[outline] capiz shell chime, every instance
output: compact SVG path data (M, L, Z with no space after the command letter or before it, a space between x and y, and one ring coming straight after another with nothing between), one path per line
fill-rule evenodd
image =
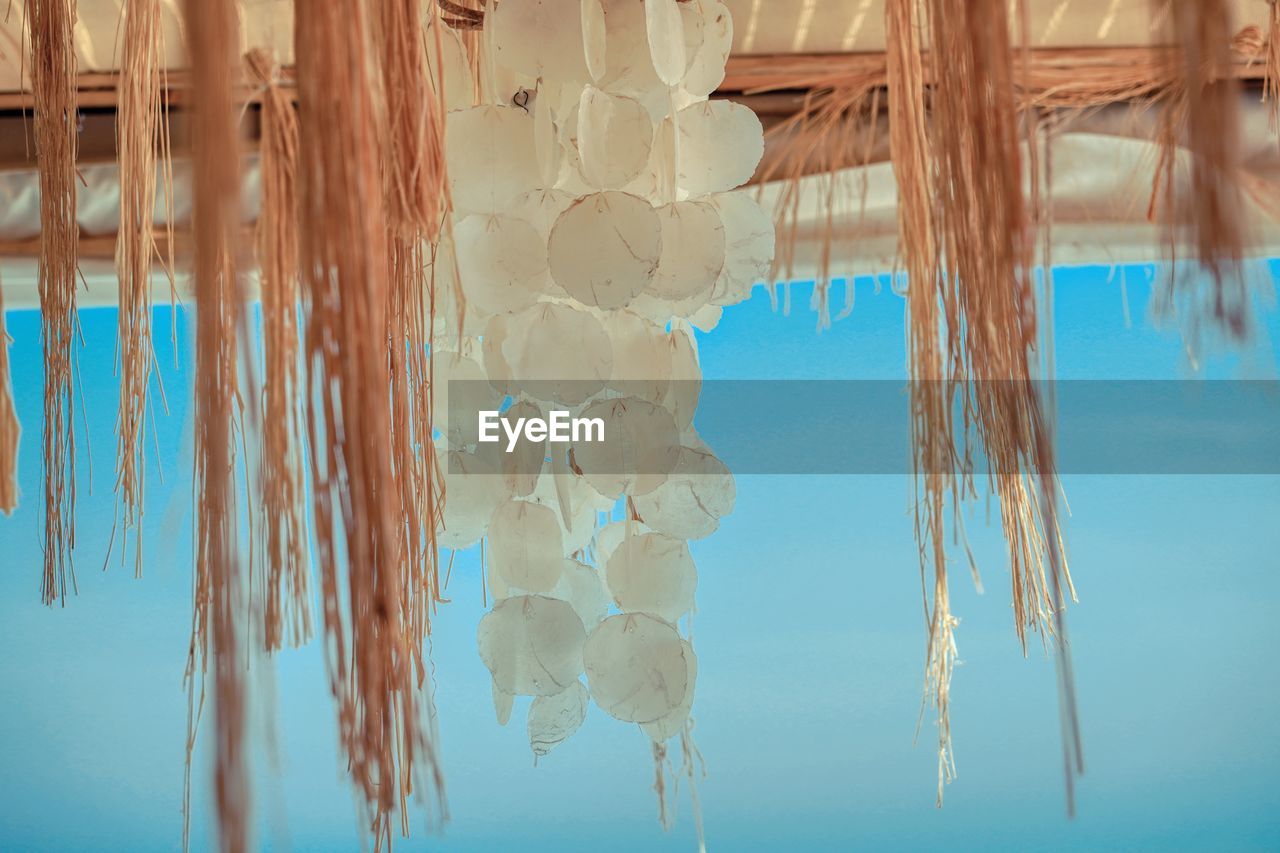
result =
M652 742L662 817L667 741L679 737L690 781L697 753L690 736L697 666L685 619L694 611L697 570L687 542L710 535L734 505L733 476L692 430L700 379L693 328L714 327L724 306L743 301L771 269L774 239L771 220L740 187L750 179L763 153L762 125L749 108L707 98L722 79L732 40L731 14L719 0L547 0L491 5L479 42L480 104L448 114L445 148L453 203L452 260L446 242L436 263L438 303L452 308L433 353L447 500L440 544L464 549L487 537L488 584L496 602L478 625L479 656L492 675L497 721L506 725L517 696L532 697L527 719L531 751L542 757L580 728L591 701L615 719L637 725ZM565 410L604 422L604 440L521 446L516 459L479 441L473 422L447 423L448 413L496 407L477 386L517 400L506 418ZM625 518L598 529L599 516L621 506ZM454 381L454 405L439 405L449 379ZM447 293L455 268L459 292Z

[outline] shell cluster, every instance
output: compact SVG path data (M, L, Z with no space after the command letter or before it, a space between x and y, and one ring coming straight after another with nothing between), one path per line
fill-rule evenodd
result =
M488 579L495 603L478 625L479 656L491 674L498 722L507 723L515 696L529 696L528 729L532 751L541 756L578 730L591 702L660 743L682 732L689 721L698 669L693 647L678 626L694 608L697 570L687 542L710 535L735 503L734 478L692 429L701 380L694 328L709 332L725 307L743 301L769 273L775 247L772 221L744 190L763 154L762 126L751 109L709 96L721 82L732 41L731 14L720 0L505 0L490 5L475 62L470 62L454 32L442 32L441 88L447 93L446 153L454 212L450 232L435 257L434 406L446 498L440 545L459 550L487 540ZM606 422L604 442L522 446L513 455L478 442L474 422L448 423L449 410L504 406L508 417L545 414L552 407ZM620 505L624 519L600 526L601 513L616 515Z

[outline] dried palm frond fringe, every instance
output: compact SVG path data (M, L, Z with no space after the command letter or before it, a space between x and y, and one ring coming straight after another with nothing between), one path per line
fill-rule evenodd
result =
M158 162L164 163L167 176L170 159L166 113L163 108L163 42L160 0L128 0L123 7L124 29L118 111L118 153L121 192L120 215L115 261L119 285L118 354L121 393L117 417L116 488L125 532L135 530L135 575L142 576L142 522L145 464L145 443L153 353L151 331L151 273L157 250L154 228ZM172 245L172 228L167 224L168 244ZM166 181L166 199L172 182ZM172 262L165 267L172 274Z
M868 108L879 91L887 86L887 55L861 54L841 57L834 71L830 57L797 56L789 59L736 57L726 85L752 95L791 89L809 89L801 109L766 130L769 147L754 182L786 181L773 210L779 238L774 277L790 278L800 226L800 178L884 158L876 147L875 116ZM1164 135L1168 152L1165 171L1173 167L1172 148L1184 135L1185 112L1175 109L1186 83L1181 50L1176 47L1055 51L1015 51L1013 83L1021 108L1063 110L1065 117L1115 103L1169 104L1170 130ZM1227 62L1220 66L1221 85L1231 88L1231 78L1263 77L1261 58L1280 64L1280 38L1264 39L1255 26L1231 37L1224 23L1220 42L1229 52ZM825 325L827 286L832 252L841 239L829 214L826 227L819 235L816 306ZM828 210L860 188L851 178L822 177L820 209ZM925 87L936 87L927 51L921 62ZM1158 178L1156 194L1172 182Z
M308 549L305 519L305 484L299 366L299 241L297 215L298 119L295 101L278 86L278 66L267 52L255 49L245 59L253 80L263 87L260 142L261 208L256 231L257 251L261 280L264 361L260 516L265 547L264 563L263 644L267 651L277 651L287 643L302 644L312 635Z
M924 69L919 37L920 16L912 1L887 6L892 160L899 183L899 248L907 266L913 435L918 496L916 516L927 615L926 696L936 709L939 732L939 799L953 771L950 746L949 691L956 650L946 571L944 514L949 493L960 525L959 501L978 492L970 461L970 437L975 436L986 454L990 487L999 499L1002 527L1008 544L1015 628L1025 652L1029 630L1050 637L1061 606L1055 590L1071 587L1055 513L1044 512L1036 483L1056 484L1051 438L1032 377L1037 324L1029 209L1024 189L1021 117L1008 6L1003 0L927 0L932 61L966 83L933 96L931 129L925 126ZM952 407L959 400L961 421L956 422Z
M1170 223L1175 222L1175 210L1184 209L1189 217L1192 240L1201 266L1213 279L1206 297L1194 280L1174 276L1164 299L1173 300L1179 291L1193 299L1204 299L1208 303L1194 310L1191 322L1198 325L1202 315L1217 329L1238 340L1245 337L1249 328L1248 295L1241 268L1244 257L1245 231L1240 174L1240 124L1237 81L1233 76L1234 53L1245 47L1255 55L1261 52L1260 38L1232 40L1230 3L1225 0L1205 0L1195 3L1170 3L1168 19L1176 51L1169 56L1172 85L1166 97L1160 130L1162 150L1157 188L1153 189L1152 214L1154 218L1159 200L1165 203ZM1190 159L1190 196L1185 200L1176 196L1179 145L1185 145ZM1176 235L1170 226L1170 251L1176 250Z
M17 480L18 458L18 445L21 432L13 399L8 350L11 342L5 326L3 290L0 286L0 512L9 516L18 505L18 485Z
M45 535L41 599L47 604L65 600L68 584L75 588L73 553L75 542L74 515L76 499L74 421L74 395L78 226L76 218L77 88L73 29L76 18L76 0L33 0L28 4L35 113L34 120L37 163L39 173L41 230L38 281L45 373L43 443L45 498Z
M386 107L373 74L373 16L366 1L349 4L302 0L297 5L295 45L300 103L300 225L307 375L308 422L317 560L320 572L330 686L337 700L341 743L368 816L376 847L391 844L393 811L404 813L419 770L433 755L419 707L413 638L402 611L405 509L393 479L393 433L388 395L390 380L386 349L387 313L391 298L387 220L376 132ZM346 596L338 589L342 570L347 579Z
M944 384L944 366L940 337L942 326L931 154L927 135L924 80L918 0L886 0L886 58L892 162L899 189L898 229L908 280L908 357L911 374L911 425L917 489L914 517L928 627L926 693L936 708L939 764L938 797L940 803L944 784L954 775L949 722L949 688L956 650L953 634L957 619L950 613L944 525L947 496L955 493L959 481L946 473L954 467L950 388ZM931 594L928 578L932 568Z
M248 848L248 776L244 746L247 713L243 650L247 647L242 612L244 577L238 553L234 450L239 390L237 347L244 318L237 273L240 198L239 141L233 86L239 75L237 4L232 0L187 0L184 11L196 98L193 120L194 218L194 287L196 311L195 462L196 564L192 638L188 664L189 714L188 775L193 733L203 701L205 677L211 664L214 671L215 785L220 843L223 853L241 853ZM183 845L189 842L189 785Z
M426 677L421 653L430 627L430 613L439 597L437 532L441 503L432 433L432 395L429 356L434 317L432 284L426 273L426 244L439 242L441 224L450 206L444 156L444 99L428 69L428 51L439 55L440 26L433 27L434 38L428 44L416 0L391 0L379 4L378 34L382 85L386 95L384 183L387 209L389 292L387 340L391 390L392 462L405 515L403 533L404 618L412 636L419 683Z

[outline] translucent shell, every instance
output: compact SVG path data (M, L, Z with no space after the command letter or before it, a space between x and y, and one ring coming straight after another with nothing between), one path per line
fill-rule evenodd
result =
M637 536L651 531L649 527L642 522L634 519L629 519L606 524L596 535L596 557L600 565L606 566L611 555L628 534L628 526L630 526L630 536Z
M488 381L482 366L473 359L456 352L437 350L432 355L432 384L433 426L442 433L449 448L453 450L463 450L477 443L479 437L478 420L473 413L497 408L501 397ZM450 417L451 404L459 415L455 423Z
M569 602L582 621L588 632L601 622L608 614L609 598L605 585L597 570L591 566L573 559L566 559L559 582L552 592L552 596Z
M591 696L604 711L624 722L649 723L671 714L681 706L688 692L688 668L684 643L674 626L655 617L639 613L614 615L603 621L589 636L583 649L583 658Z
M611 343L600 322L587 311L567 305L552 303L541 303L509 318L501 345L502 358L516 384L541 400L554 401L571 407L579 405L599 391L612 373L613 361Z
M546 597L521 595L500 600L481 620L478 629L478 646L481 659L492 675L496 689L516 695L554 696L572 685L583 670L583 648L586 634L581 621L568 603Z
M608 498L644 494L661 485L677 461L680 444L679 433L673 414L663 407L636 397L597 400L583 408L581 418L600 419L604 424L604 441L577 441L573 447L574 459L583 476L597 492Z
M502 466L515 497L524 498L530 496L535 490L545 464L546 442L533 442L523 435L511 452L502 454ZM533 400L524 399L513 403L502 416L514 425L520 419L545 418L546 412ZM506 433L502 431L500 440L506 450ZM490 410L497 410L496 404Z
M459 270L464 293L469 300L488 313L513 313L530 307L547 287L547 253L544 240L532 224L509 215L469 215L456 224L454 235Z
M427 16L425 36L427 63L433 74L436 92L444 92L446 110L468 109L473 103L473 83L470 65L461 37L458 32L447 26L440 28L439 34L440 54L443 60L437 68L436 34L434 16Z
M592 86L583 89L576 115L576 132L569 130L569 139L575 139L580 171L586 183L595 189L619 189L637 177L648 164L653 140L653 125L648 112L638 101L621 95L613 95Z
M649 292L657 297L676 302L701 297L703 303L710 297L712 289L724 266L726 253L725 229L715 208L703 202L683 201L662 206L656 209L662 226L662 256Z
M733 36L732 17L727 7L718 0L695 0L685 5L698 7L703 27L702 37L682 83L684 90L695 98L705 98L718 88L725 76L725 69L732 46Z
M659 79L654 67L649 48L644 4L633 0L603 0L606 34L607 66L602 85L610 91L631 96L642 102L652 112L667 100L668 87Z
M604 326L612 344L614 356L614 368L610 386L623 395L638 397L658 404L664 399L670 382L672 369L671 350L667 342L666 334L657 324L629 310L621 310L612 313L605 319Z
M516 107L485 105L452 112L447 116L445 136L447 161L452 199L456 213L504 213L517 197L535 188L540 180L534 137L534 123L531 115Z
M486 16L486 27L491 27L496 61L505 67L531 77L557 83L570 82L585 82L589 77L584 50L581 10L579 0L519 0L515 2L489 4Z
M509 721L513 707L514 699L514 694L508 693L500 689L495 680L492 684L492 695L497 722L501 726L505 726Z
M541 757L566 740L579 729L585 717L589 701L588 690L577 680L567 688L554 696L537 696L531 704L528 719L528 734L531 748L535 756Z
M481 346L483 367L491 385L502 395L513 395L517 393L513 388L512 369L502 348L509 335L509 323L512 315L498 314L490 317L485 325Z
M696 347L692 333L681 328L673 328L668 337L672 358L672 380L663 403L664 407L672 412L678 428L683 432L691 425L700 396L701 384L701 374Z
M607 33L604 10L599 0L581 0L581 22L586 65L593 81L599 81L605 76L607 67Z
M676 87L683 79L687 66L684 36L684 22L676 0L645 0L644 6L646 19L647 39L652 63L657 76L667 86Z
M673 624L693 607L697 581L696 567L685 542L662 533L652 532L624 538L610 556L606 568L606 582L615 602L622 611L649 613Z
M724 306L737 304L749 298L755 284L767 281L770 275L775 251L775 231L772 219L747 192L735 191L712 196L709 201L718 211L725 230L726 248L725 264L713 290L712 303Z
M724 100L716 100L692 104L679 111L676 121L680 135L679 162L677 178L679 187L696 196L730 190L749 182L762 157L764 150L763 129L759 119L749 107ZM666 144L670 145L670 124L663 126L667 137Z
M495 510L510 498L508 485L501 473L496 456L487 450L474 453L441 451L439 460L448 496L443 512L443 523L436 540L440 546L457 550L471 547L484 536Z
M609 310L623 307L651 283L661 258L662 225L657 213L646 200L622 192L608 191L586 196L571 206L560 216L551 232L549 247L549 263L552 277L571 296L586 305Z
M687 668L687 687L685 697L676 709L654 721L640 724L642 729L654 742L661 743L680 733L683 729L690 715L694 700L697 675L697 660L692 647L687 641L682 641Z
M550 592L559 581L564 562L561 528L552 510L539 504L527 501L513 500L502 505L494 512L489 523L488 538L492 566L509 586L528 592L543 593Z
M718 529L719 519L732 512L736 496L735 482L727 467L708 450L682 446L675 468L662 485L648 494L635 497L635 509L651 528L679 539L701 539Z

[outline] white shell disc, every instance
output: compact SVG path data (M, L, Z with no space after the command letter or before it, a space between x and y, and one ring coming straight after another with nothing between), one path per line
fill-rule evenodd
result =
M725 262L725 229L715 208L703 202L684 201L665 205L656 209L662 224L662 257L656 274L648 292L660 298L677 302L699 297L702 303L708 298Z
M679 449L679 431L672 412L661 406L635 397L596 400L582 409L581 418L598 419L604 423L604 441L579 441L574 444L574 459L585 478L597 492L608 498L644 494L662 484L677 462Z
M693 607L697 581L696 567L685 541L655 532L625 538L611 554L606 567L606 582L615 602L622 611L649 613L673 624Z
M650 723L669 714L681 707L688 690L688 668L683 641L673 625L646 614L618 614L605 619L589 636L582 652L591 696L600 707L612 716L625 722Z
M559 580L564 561L561 529L552 510L539 504L528 501L512 500L497 508L490 520L488 535L491 564L509 586L528 592L543 593L550 592Z
M757 115L747 107L723 99L692 104L679 111L676 121L680 135L679 162L677 177L678 186L695 196L725 191L741 186L750 180L764 153L763 128ZM665 123L660 132L665 136L664 145L671 146L671 124Z
M737 304L749 298L756 283L767 282L771 272L775 249L775 231L772 219L746 191L735 191L712 196L709 201L718 211L725 229L726 247L725 264L713 291L712 304L725 306Z
M651 528L679 539L699 539L709 535L717 529L720 519L732 512L736 496L735 482L727 467L708 450L682 446L675 468L665 483L648 494L634 498L636 510Z
M703 26L703 37L698 48L692 55L692 61L683 81L683 87L688 94L696 98L705 98L717 89L724 79L726 66L733 42L733 25L730 10L720 0L694 0L686 5L701 7Z
M568 82L585 82L589 77L584 50L581 9L578 0L514 0L510 2L488 4L485 19L486 30L491 27L496 61L505 67L531 77L557 83Z
M623 307L651 283L661 258L662 225L657 213L646 200L625 193L609 191L587 196L568 208L559 218L550 235L549 264L553 278L571 296L586 305L609 310Z
M576 407L599 391L612 373L613 361L611 343L600 322L587 311L569 305L541 303L510 317L501 346L503 360L509 366L515 386L540 399ZM526 388L521 383L537 383Z
M642 729L655 743L662 743L681 732L690 715L694 701L697 673L697 660L692 647L687 641L682 641L684 645L684 654L688 666L687 687L685 697L677 708L655 721L640 724Z
M468 215L455 226L454 237L460 275L464 293L469 300L488 313L515 313L534 304L547 285L547 257L545 243L532 224L509 215Z
M486 105L450 112L447 117L445 134L446 154L452 199L456 213L501 213L506 211L517 197L535 188L540 179L534 136L534 123L531 115L516 107Z
M516 695L554 696L573 684L583 670L583 650L585 634L581 621L568 603L541 596L516 596L500 600L481 620L478 629L479 654L499 690Z
M537 696L531 704L528 719L528 734L532 751L536 757L545 756L554 748L566 740L579 729L585 717L589 701L588 691L578 680L555 696Z
M654 132L649 113L639 102L621 95L613 95L592 86L583 88L576 116L576 142L581 175L588 185L597 189L619 189L636 178L649 163Z

